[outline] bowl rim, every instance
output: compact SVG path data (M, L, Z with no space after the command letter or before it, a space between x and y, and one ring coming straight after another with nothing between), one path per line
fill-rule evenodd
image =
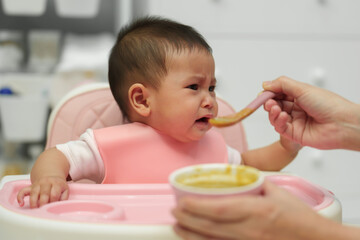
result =
M234 164L222 163L209 163L207 164L200 164L183 167L176 170L172 172L169 176L169 181L170 185L178 191L194 194L203 195L214 195L235 194L244 193L258 188L264 183L265 177L263 173L259 170L255 168L250 166ZM176 179L179 176L193 170L197 168L201 168L210 170L215 169L223 169L229 166L246 168L257 173L259 178L254 182L244 186L233 187L221 188L204 188L189 186L184 185L177 182Z

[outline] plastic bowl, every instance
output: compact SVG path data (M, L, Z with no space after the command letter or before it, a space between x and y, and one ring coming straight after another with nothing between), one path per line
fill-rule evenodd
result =
M176 170L169 175L169 182L173 189L176 199L177 200L186 195L205 197L218 197L239 195L252 194L261 194L264 177L260 171L252 167L240 165L218 164L203 164L199 165L195 165L186 167Z

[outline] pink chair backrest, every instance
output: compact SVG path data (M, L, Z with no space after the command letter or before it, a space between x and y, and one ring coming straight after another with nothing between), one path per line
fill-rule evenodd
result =
M86 131L86 129L91 128L95 129L124 123L123 118L120 110L112 95L108 84L104 83L91 83L79 87L73 90L63 97L51 113L48 123L46 148L50 148L60 143L64 143L68 141L78 139L80 135ZM227 144L241 152L247 151L247 144L244 130L242 125L239 123L230 127L217 129L224 137ZM226 102L218 97L219 115L225 115L234 113L233 108Z

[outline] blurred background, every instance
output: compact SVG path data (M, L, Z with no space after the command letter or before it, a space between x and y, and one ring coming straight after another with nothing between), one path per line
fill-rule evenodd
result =
M107 82L107 58L118 31L123 25L136 18L147 15L160 15L191 25L204 35L212 47L216 63L217 91L219 96L226 100L237 110L247 105L262 89L262 82L283 75L333 91L356 103L360 103L360 1L353 0L150 0L0 0L0 175L28 173L35 159L44 148L47 121L50 111L67 92L77 86L91 82ZM343 205L344 223L360 224L360 152L337 150L323 151L305 147L294 161L283 171L299 175L334 192ZM275 142L279 137L268 122L266 112L260 109L243 122L247 136L249 148L256 148Z

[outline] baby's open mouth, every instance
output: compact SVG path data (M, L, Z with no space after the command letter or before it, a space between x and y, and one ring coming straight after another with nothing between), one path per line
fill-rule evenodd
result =
M201 118L196 120L196 122L201 122L208 123L209 119L208 117L203 117Z

